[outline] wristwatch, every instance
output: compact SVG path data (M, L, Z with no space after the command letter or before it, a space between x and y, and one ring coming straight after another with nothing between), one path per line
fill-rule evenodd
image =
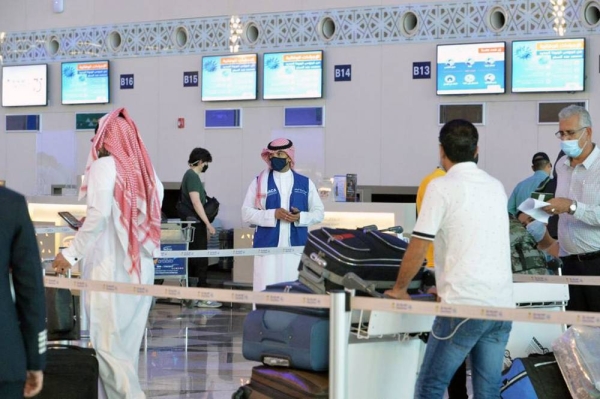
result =
M576 211L577 207L577 203L574 199L569 207L568 214L573 215Z

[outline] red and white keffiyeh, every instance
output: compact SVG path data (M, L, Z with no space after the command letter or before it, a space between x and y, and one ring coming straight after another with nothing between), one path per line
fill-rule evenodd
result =
M92 146L86 166L84 179L80 191L80 199L86 196L89 170L93 162L99 158L98 151L103 147L112 155L115 161L117 175L114 193L114 197L120 212L119 222L127 233L128 241L126 251L129 265L126 266L128 273L141 281L140 245L145 246L150 253L154 253L160 242L160 229L161 217L160 202L157 190L154 170L147 151L139 134L137 127L124 108L119 108L106 115L99 120L98 130L92 141Z
M267 147L262 150L261 157L267 164L270 171L271 167L270 155L282 151L286 153L290 159L290 168L294 170L295 160L295 148L291 140L284 138L277 138L270 142ZM262 171L257 178L257 187L255 201L255 207L258 209L263 209L261 200L267 195L261 191L262 184L262 180L267 172L268 171Z

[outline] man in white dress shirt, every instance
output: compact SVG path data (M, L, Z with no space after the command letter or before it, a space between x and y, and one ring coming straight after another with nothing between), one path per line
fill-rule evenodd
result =
M582 106L570 105L559 112L559 131L555 134L561 141L561 150L566 154L556 162L557 182L555 197L547 202L551 204L543 209L553 215L560 215L558 225L559 253L563 262L563 275L600 276L600 151L592 140L592 124L589 112ZM570 297L567 310L600 312L600 286L569 285Z
M242 208L243 221L256 226L253 248L304 246L307 240L308 226L321 222L324 216L324 207L314 183L307 177L294 172L295 160L295 150L292 142L284 138L279 138L270 142L260 155L269 167L251 181ZM254 265L253 291L262 291L268 285L297 279L300 254L280 254L272 255L255 256Z

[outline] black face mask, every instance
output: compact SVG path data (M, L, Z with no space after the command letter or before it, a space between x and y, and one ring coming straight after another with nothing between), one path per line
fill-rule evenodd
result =
M202 168L201 173L207 172L205 171L207 170L209 165L207 164L205 164Z
M284 169L287 165L287 159L285 158L280 158L274 157L272 158L271 159L271 165L272 169L276 171L280 171Z

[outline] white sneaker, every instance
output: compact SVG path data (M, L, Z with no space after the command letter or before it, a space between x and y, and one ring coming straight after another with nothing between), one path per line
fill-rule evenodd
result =
M205 308L218 308L222 306L222 303L215 301L199 300L195 305L196 307Z

